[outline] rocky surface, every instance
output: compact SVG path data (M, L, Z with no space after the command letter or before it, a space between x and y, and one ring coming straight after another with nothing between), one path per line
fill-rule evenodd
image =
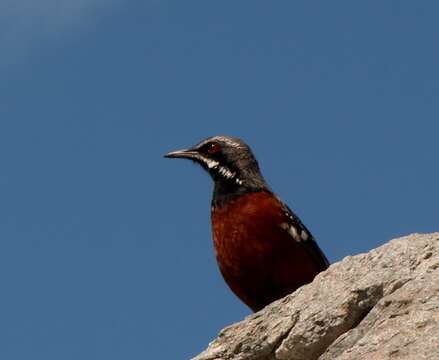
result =
M347 257L316 277L312 284L302 287L292 294L270 305L240 322L222 330L217 338L194 360L239 360L278 360L389 359L439 359L439 233L427 234L415 234L394 240L365 254Z

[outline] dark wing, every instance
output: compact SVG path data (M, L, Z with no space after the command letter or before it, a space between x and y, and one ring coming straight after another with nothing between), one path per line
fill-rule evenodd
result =
M282 204L282 209L286 217L287 221L281 225L283 229L287 231L293 239L295 241L299 242L306 250L311 257L315 260L316 264L319 264L320 271L326 270L329 266L329 262L312 235L309 230L305 227L297 215L284 203L279 199Z

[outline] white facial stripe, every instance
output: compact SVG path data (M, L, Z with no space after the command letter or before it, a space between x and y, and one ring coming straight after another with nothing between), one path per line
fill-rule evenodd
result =
M236 173L231 171L231 170L224 166L220 166L219 162L205 157L199 156L198 159L204 162L210 171L211 170L215 171L225 179L235 179L235 181L238 185L242 185L243 181L240 179L236 177Z
M202 157L202 161L205 162L208 168L211 169L217 168L219 166L219 162L216 161L208 158Z
M219 173L224 176L224 177L229 179L234 177L235 175L236 174L232 172L227 168L223 166L219 167Z
M198 154L197 159L205 164L209 170L215 172L225 179L229 180L233 178L237 185L243 185L243 181L236 176L236 172L231 171L228 167L220 165L221 164L217 161L204 156L202 154ZM209 143L213 141L217 141L225 143L229 146L237 148L244 147L240 143L236 142L231 139L227 137L219 136L214 136L216 137L209 138L202 142L198 144L196 148L198 149Z

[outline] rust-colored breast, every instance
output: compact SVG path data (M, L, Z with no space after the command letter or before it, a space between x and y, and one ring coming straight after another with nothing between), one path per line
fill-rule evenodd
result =
M280 201L271 192L263 191L243 195L231 201L221 208L212 210L212 229L217 260L223 277L234 293L253 310L257 311L273 301L282 297L309 282L324 268L315 259L319 254L310 253L304 241L296 241L282 224L288 223L288 216ZM311 238L305 241L315 241Z

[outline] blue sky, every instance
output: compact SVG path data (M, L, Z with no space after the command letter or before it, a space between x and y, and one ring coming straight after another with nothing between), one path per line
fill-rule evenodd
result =
M100 0L54 1L9 0L0 4L0 200L0 359L186 359L202 350L221 328L239 320L251 312L227 289L216 267L211 240L209 212L212 183L206 174L188 162L162 159L164 152L193 144L210 135L224 134L242 137L253 147L269 185L303 218L332 262L373 248L401 234L438 231L438 203L439 65L437 2L369 2L247 1L241 2Z

